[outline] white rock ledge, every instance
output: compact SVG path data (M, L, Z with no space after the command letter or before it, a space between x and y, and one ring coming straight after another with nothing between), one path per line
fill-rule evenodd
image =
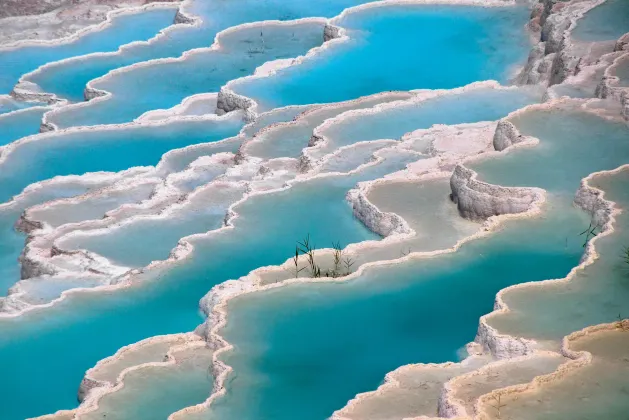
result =
M533 9L528 27L539 34L539 41L531 50L525 67L516 78L517 83L524 84L539 84L552 85L561 83L570 76L578 73L581 58L572 54L573 46L570 35L578 20L588 11L605 0L573 0L569 1L549 0L542 0Z
M513 145L524 141L527 137L522 136L516 127L512 123L505 119L499 121L498 125L497 125L493 140L493 146L496 151L502 151L507 148Z
M534 202L538 200L539 194L535 189L497 186L476 180L475 172L459 164L455 168L450 180L452 201L456 203L460 214L467 219L476 220L483 220L493 216L506 214L523 213L529 211Z
M383 237L387 237L394 234L412 234L413 231L404 219L394 213L381 211L373 204L368 200L363 189L356 188L349 191L346 195L347 201L351 204L354 216L372 231Z

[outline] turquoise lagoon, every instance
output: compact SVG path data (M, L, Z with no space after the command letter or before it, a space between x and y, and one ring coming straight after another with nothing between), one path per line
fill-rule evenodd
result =
M170 150L201 143L214 142L236 135L242 127L242 122L238 115L224 119L216 120L182 121L163 125L143 126L128 126L124 128L76 131L59 134L54 132L42 134L34 140L22 144L13 150L0 165L0 201L6 201L30 184L57 176L102 171L116 172L137 166L156 165L163 154Z
M41 119L44 113L51 109L44 107L34 107L14 112L7 115L0 115L0 147L7 145L18 139L39 133Z
M209 368L211 364L212 352L208 349L199 347L174 353L178 365L163 367L150 367L137 370L126 375L124 381L124 388L101 399L97 410L82 417L87 420L93 420L106 418L110 420L148 419L165 419L172 413L188 406L198 404L206 399L212 387L212 379Z
M228 323L222 334L235 347L222 358L235 372L227 383L227 396L217 401L205 417L215 419L321 419L329 415L358 393L376 388L386 373L406 363L456 361L459 349L474 338L479 316L492 311L495 293L512 284L564 277L578 263L583 251L583 237L578 234L588 225L590 216L572 206L572 199L581 178L601 169L613 169L629 161L628 128L623 124L615 124L589 114L558 112L525 114L520 123L531 131L533 126L543 141L536 147L518 150L474 165L480 179L515 185L531 185L545 187L549 192L542 216L508 223L489 237L466 244L455 254L369 269L357 279L344 283L294 285L238 298L229 303Z
M230 27L245 23L267 20L292 20L311 16L332 17L338 14L345 8L368 2L368 0L321 0L316 2L301 0L293 0L288 2L281 0L234 0L230 1L208 0L193 0L185 9L186 13L201 18L202 22L199 26L182 26L176 30L170 30L167 35L154 39L149 43L137 44L124 47L121 51L97 57L92 57L88 60L74 60L50 66L43 72L28 79L37 83L47 92L52 92L61 97L76 101L83 101L83 90L88 81L98 78L112 70L144 61L179 56L185 51L211 46L217 33Z
M454 360L461 346L473 338L479 316L490 311L496 291L512 283L562 276L577 263L582 251L581 240L570 235L588 225L588 217L570 206L571 194L592 165L574 163L575 175L553 191L541 218L512 222L494 236L470 243L456 254L368 271L356 281L337 284L301 285L233 300L226 335L237 347L225 357L237 370L228 384L228 396L218 401L210 417L232 418L324 418L359 392L375 388L387 372L407 362ZM193 241L196 248L191 257L161 271L143 274L130 289L73 295L50 309L33 311L15 319L0 319L0 358L0 386L3 419L21 419L77 406L76 391L86 369L123 346L151 336L192 330L201 320L196 303L213 285L239 277L260 266L281 263L294 252L295 241L309 233L317 247L328 247L337 239L341 245L378 238L354 218L343 196L359 181L376 178L402 168L417 156L401 155L350 176L337 176L299 184L283 192L255 197L239 206L234 228ZM529 13L524 7L478 8L451 6L400 6L374 9L348 15L342 22L355 38L279 75L241 85L265 107L349 99L383 90L460 86L487 77L507 81L511 69L525 58L528 47L523 27ZM0 200L7 200L28 185L54 176L103 170L118 171L139 165L155 165L165 151L193 144L216 141L235 134L243 124L234 118L215 122L184 122L159 126L49 134L17 148L0 167ZM321 26L310 32L277 32L277 49L254 31L232 42L247 44L238 57L224 58L225 68L210 72L219 61L201 60L183 72L190 80L169 73L169 64L144 67L111 78L104 87L120 96L58 115L65 126L129 121L147 110L171 107L193 93L217 89L228 80L249 73L265 60L299 54L321 42ZM78 100L85 82L114 68L159 56L175 56L193 45L208 46L219 29L239 22L273 18L285 20L314 15L332 16L361 1L286 2L282 0L194 2L191 10L207 19L201 27L185 27L155 41L99 58L82 61L75 71L61 64L38 76L42 86L58 86L56 93ZM204 400L205 377L197 377L189 393L174 385L169 398L159 399L160 385L145 392L140 380L132 405L123 408L115 395L109 402L122 418L162 418L169 411ZM26 202L1 211L0 274L14 282L22 237L10 229ZM133 231L105 244L101 253L113 255L127 242L150 248L152 239ZM474 102L451 104L456 112L471 113L483 121L507 114L491 104L477 109ZM86 187L46 190L27 205L84 192ZM205 149L197 149L178 158L170 169L181 169ZM513 108L535 100L507 94L503 99ZM604 166L625 159L624 149L617 146L617 159L604 159ZM393 33L402 29L413 35L400 42ZM396 121L409 129L418 128L409 117ZM172 81L172 88L154 83L155 79ZM374 66L372 53L387 57ZM386 132L403 134L398 127L389 126ZM226 146L232 152L239 144L230 141ZM154 234L172 227L157 225ZM188 82L206 81L199 87ZM153 413L141 408L153 406Z
M572 32L572 36L578 41L592 42L599 41L616 40L629 31L629 3L625 0L606 0L605 2L587 12L584 17L577 21L577 25Z
M59 198L63 198L81 195L93 188L95 189L107 185L102 183L86 183L79 180L75 182L69 182L40 189L36 193L30 192L27 197L0 209L0 272L1 276L0 287L0 296L4 295L7 289L17 281L20 269L18 259L24 245L24 236L14 230L13 226L22 211L29 207ZM111 130L99 134L91 133L101 139L104 134L115 135L112 139L127 143L124 147L131 146L133 142L124 141L130 133L136 141L145 141L149 144L155 141L166 141L168 147L187 144L191 142L202 143L213 139L208 130L210 126L202 122L192 123L189 130L179 124L167 125L166 129L173 126L174 130L163 130L159 125L153 130L148 129L116 132ZM171 173L184 170L188 164L200 156L223 152L235 152L240 144L239 139L233 138L219 143L207 143L192 149L179 150L177 156L172 155L159 167L158 175L164 177ZM295 107L271 112L261 116L255 123L247 126L242 133L248 136L265 125L292 119L301 108ZM134 158L142 158L143 154L149 152L151 148L144 148ZM90 212L84 212L80 215L74 215L83 221ZM159 156L146 155L144 158L159 160ZM90 161L98 162L98 156L94 156ZM229 129L230 122L220 127ZM160 147L157 143L152 147ZM25 162L22 167L28 166ZM126 149L134 151L138 149ZM69 217L69 213L63 216Z
M4 95L0 94L0 116L7 113L35 106L36 103L32 102L26 102L18 101L14 99L8 95Z
M344 198L346 191L359 181L378 177L403 168L410 158L403 156L371 167L352 177L337 177L305 183L279 193L257 196L236 208L241 215L235 222L235 229L220 232L208 240L195 240L195 251L190 258L161 273L149 284L140 283L130 288L115 292L74 295L49 309L32 311L18 318L0 320L0 357L13 362L0 365L0 387L4 396L3 416L8 419L20 419L76 406L76 391L85 371L99 360L112 354L120 347L151 336L192 330L201 322L197 302L213 286L226 280L237 278L260 266L280 263L290 256L297 241L309 232L317 247L329 247L331 241L338 240L343 244L378 238L354 218ZM33 363L37 360L49 360L55 363ZM50 378L57 378L52 387Z
M26 197L0 207L0 296L4 296L8 288L14 284L20 277L20 266L18 262L18 258L24 246L24 236L14 229L14 225L20 215L26 208L52 200L80 195L85 193L92 188L98 188L103 186L107 183L95 183L87 184L77 180L59 185L48 186L30 192Z
M626 170L615 176L596 176L591 184L606 191L605 198L614 201L622 213L616 216L613 234L597 239L596 246L600 256L592 265L579 272L571 282L527 288L509 293L504 298L514 312L493 318L489 322L501 330L527 337L538 337L544 339L557 339L572 332L595 324L614 321L619 316L626 317L626 304L629 294L629 283L621 255L623 247L627 246L627 227L629 223L626 210L629 205L629 172ZM550 135L564 139L563 144L558 143L566 163L589 159L598 165L598 169L612 168L620 163L629 163L629 130L625 124L605 122L599 118L583 115L576 118L562 118L560 114L554 118L547 114L538 113L524 116L517 123L522 132L540 137L542 141ZM547 179L554 179L567 185L569 181L565 175L556 168L551 168L543 174L530 174L538 184ZM529 150L520 150L522 165L534 161ZM507 167L513 168L514 161L505 160L503 170ZM494 174L502 169L496 165L489 170ZM583 148L574 148L574 144L582 144ZM536 311L528 311L532 307L536 307ZM525 182L533 182L532 177Z
M546 218L511 224L491 239L474 242L453 255L371 270L357 280L343 283L290 286L237 299L229 304L228 326L222 335L236 347L222 359L236 370L227 383L227 397L218 400L208 414L197 418L220 419L325 419L358 393L375 389L387 373L404 364L420 362L441 362L457 360L460 348L474 338L480 316L491 311L495 295L500 289L515 283L563 276L578 262L582 249L578 239L566 245L562 236L581 226L585 219L563 204L547 213ZM550 233L549 227L558 225L560 230Z
M47 63L90 53L114 51L124 44L138 40L146 40L154 36L157 32L173 23L176 11L174 8L160 8L138 13L124 14L116 17L111 24L102 30L87 33L74 41L55 45L37 45L27 46L15 49L0 50L0 93L9 93L22 75L32 71Z
M244 28L224 35L221 40L221 49L199 50L191 53L181 60L173 61L155 66L144 66L116 77L95 83L94 87L111 92L113 95L105 100L92 102L88 106L68 108L50 116L49 120L61 128L86 125L110 124L128 122L151 110L170 108L178 104L185 98L195 94L218 91L222 85L235 78L252 74L256 68L268 61L299 56L323 42L323 26L321 22L308 22L310 23L273 24L263 27ZM155 83L162 79L165 83Z
M521 107L537 102L539 98L535 92L522 89L511 89L507 90L486 88L473 90L454 95L447 95L419 102L408 101L387 109L372 113L347 116L340 122L336 122L320 132L329 139L330 143L311 152L319 156L333 152L336 148L364 141L370 141L382 139L400 139L405 133L418 129L428 128L435 124L457 124L496 120ZM345 111L371 107L384 101L380 99L367 101L337 109L319 111L306 117L299 123L266 132L257 142L253 142L244 150L248 154L269 159L280 157L299 157L300 152L306 147L314 129L326 119L331 118ZM399 100L406 99L402 96L394 98Z
M336 102L389 90L455 88L480 80L508 81L516 66L521 64L526 57L529 46L524 26L527 21L529 12L525 7L496 7L396 5L369 8L348 14L336 24L348 29L351 40L341 45L336 45L297 66L286 69L269 78L238 82L232 86L236 92L256 100L263 109L295 104Z
M624 123L608 121L591 113L552 108L524 113L511 120L522 134L540 139L540 143L534 147L519 148L498 159L491 159L467 166L479 171L479 179L487 182L508 186L541 187L555 194L566 194L572 197L576 191L582 178L590 173L602 170L615 168L629 162L629 130ZM540 168L533 171L529 168Z
M353 127L354 131L335 132L333 137L343 139L343 144L335 144L337 147L360 141L375 140L381 138L398 138L404 133L417 128L428 128L434 123L448 123L453 124L493 120L506 116L510 112L535 101L535 96L518 89L503 90L481 89L458 95L451 95L427 101L419 105L415 104L361 117L357 123L355 119L342 121L342 128ZM58 242L63 249L87 249L105 257L117 264L132 267L142 267L157 259L165 259L176 244L178 239L186 235L203 232L219 227L222 220L221 211L213 212L212 207L226 208L226 204L221 204L219 199L206 199L207 211L196 209L182 209L173 220L147 219L96 235L89 233ZM160 245L141 247L139 243L157 243L157 237L161 238Z
M614 75L619 78L618 86L625 87L629 87L629 57L622 60L618 65L615 70Z
M328 144L316 151L317 155L329 153L340 147L355 143L380 139L399 139L405 134L414 130L430 128L433 124L458 124L497 120L520 108L538 101L540 97L535 92L524 89L496 89L485 88L472 90L455 95L451 94L430 99L420 102L411 102L398 106L369 114L351 116L328 126L322 132L329 140Z
M596 246L600 256L593 264L580 271L570 282L541 285L511 292L505 295L505 300L512 309L511 313L491 318L489 324L503 331L529 337L553 340L591 325L615 321L619 316L627 318L627 299L629 299L629 276L626 265L621 256L623 248L629 245L627 240L629 221L627 210L629 206L629 171L625 170L617 175L596 177L590 184L605 191L605 198L613 201L622 212L616 216L613 234L597 239Z
M0 164L0 200L7 201L32 183L46 180L56 176L87 173L98 171L119 171L136 166L156 165L164 153L170 150L194 144L219 141L237 134L243 125L239 118L218 121L201 121L142 127L138 126L121 129L67 133L59 135L53 133L43 134L41 139L22 144L8 156L6 161ZM78 184L73 188L44 188L42 192L27 200L22 200L7 207L0 208L0 250L0 295L19 278L19 267L17 260L24 243L24 237L13 229L14 224L23 210L27 207L57 198L70 197L84 193L90 187ZM235 142L226 142L223 148L217 148L212 152L227 151L235 152L239 145ZM8 117L13 119L15 114Z

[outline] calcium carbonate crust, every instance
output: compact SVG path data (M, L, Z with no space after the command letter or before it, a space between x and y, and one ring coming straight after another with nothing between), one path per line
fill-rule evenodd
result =
M517 77L516 82L523 84L541 84L552 85L561 83L568 77L577 73L580 59L572 54L573 45L570 35L578 20L589 10L604 2L606 0L573 0L569 1L547 0L542 0L533 9L529 26L539 37L539 41L531 50L525 67Z
M574 352L569 349L569 341L590 332L618 328L618 323L590 327L564 338L560 353L570 360L553 373L536 377L529 383L497 389L475 401L475 413L467 413L462 402L452 396L457 388L466 386L464 382L465 375L456 377L444 384L437 408L438 417L483 419L489 417L485 411L490 404L497 396L534 389L544 383L562 378L570 370L586 365L592 360L588 352ZM502 335L494 328L489 326L486 321L492 314L481 317L476 340L483 350L499 360L496 364L536 357L540 352L536 347L535 341L522 338ZM575 196L575 204L592 215L594 221L603 225L602 237L613 231L613 216L618 210L613 209L613 203L604 200L602 191L588 185L588 181L601 174L610 174L629 169L629 164L614 170L594 173L583 180ZM584 256L578 267L574 268L566 278L559 280L548 280L544 282L569 281L576 271L592 263L596 257L595 240L591 240L588 245ZM509 311L502 298L503 294L511 289L526 287L531 284L537 284L541 282L534 282L517 285L501 290L496 298L494 313ZM385 384L375 391L359 395L349 404L357 404L368 395L381 392L388 387L396 387L395 381L387 374ZM344 420L341 410L331 417L336 420ZM491 364L467 375L474 375L485 369L491 369ZM450 363L441 365L445 368L451 367ZM419 416L414 419L424 419L428 416ZM517 135L517 131L509 129L511 133ZM468 353L473 357L478 351ZM513 114L518 114L526 111L522 110Z
M42 72L48 68L64 63L87 60L97 57L103 57L115 55L126 49L139 45L149 45L165 37L173 30L177 30L183 25L200 25L201 21L198 17L188 16L183 10L191 0L185 0L177 10L177 14L172 25L162 30L154 37L147 41L135 41L119 47L117 51L105 53L99 52L68 58L45 64L32 71L21 76L10 95L21 101L35 101L60 106L68 105L68 101L51 93L44 92L37 84L30 80L33 76ZM73 42L87 33L102 31L112 24L113 19L121 15L139 13L148 10L160 8L173 8L178 3L160 2L154 2L137 7L113 10L107 12L107 18L101 24L87 28L65 38L47 41L26 41L18 42L7 47L0 48L0 50L20 48L31 45L59 45ZM89 83L85 95L86 102L102 94L90 88ZM43 120L42 125L42 132L56 129L55 125Z
M612 99L616 101L620 104L621 109L620 113L626 121L629 121L629 87L625 86L619 86L620 82L620 78L616 74L617 69L622 65L629 65L629 53L625 52L629 50L629 42L622 41L625 37L629 41L629 33L617 42L615 50L616 56L611 65L605 69L604 74L595 92L596 96L602 99Z
M184 418L187 414L200 412L208 408L214 400L225 394L225 381L232 369L219 359L220 354L233 348L220 334L221 329L226 325L227 319L226 304L232 298L246 294L297 283L319 282L323 281L330 282L349 281L359 276L371 267L399 263L414 258L419 258L454 252L464 243L489 234L505 219L523 217L529 217L540 212L540 207L546 199L541 191L536 201L532 202L526 214L506 214L499 216L494 216L487 219L482 230L476 234L458 241L456 245L449 249L431 252L411 253L401 258L390 261L378 261L361 265L356 272L342 278L323 278L317 279L305 278L289 279L274 283L262 285L261 275L266 272L277 270L277 266L263 267L255 270L248 275L238 280L231 280L215 286L201 301L201 308L208 318L197 331L205 336L209 346L214 350L213 363L213 372L215 376L215 383L213 392L205 402L196 406L185 408L169 417L173 419ZM368 243L364 242L347 247L347 252L357 252ZM384 240L400 240L406 235L398 234ZM366 190L370 183L365 183L359 187ZM320 250L319 255L329 253L331 250ZM370 207L369 213L379 211L374 207ZM428 174L425 179L432 179L435 174ZM288 267L291 262L287 261L281 267ZM353 193L350 197L360 197L360 194ZM346 119L348 114L360 111L345 112Z
M247 281L234 281L232 280L217 286L206 297L202 302L202 306L208 315L208 321L202 331L207 335L209 344L220 351L225 351L229 346L217 333L218 329L226 322L226 313L224 310L225 303L228 298L244 293L263 289L255 286L255 280ZM473 196L480 193L497 196L500 204L501 200L506 199L507 205L501 204L497 207L498 213L508 217L499 211L507 211L512 208L519 209L522 203L516 202L523 197L516 194L516 200L515 204L509 202L508 191L501 190L502 187L492 188L477 184L478 182L473 179L473 175L461 177L465 187L469 188L469 193ZM505 337L498 337L498 332L487 329L487 333L483 336L480 335L481 327L479 327L479 335L478 340L491 349L491 342L495 343L499 341L501 345L494 346L492 351L498 355L501 354L509 355L522 353L521 349L512 350L510 345L505 345ZM229 371L229 367L218 362L214 364L214 369L218 379L222 379L216 381L214 392L206 404L225 391L223 384L225 377ZM473 205L474 211L470 213L477 217L482 217L481 214L495 215L486 211L487 205L483 204L479 210ZM576 200L584 203L597 200L592 198L592 194L584 192L576 195L581 197ZM538 207L543 198L538 196L539 202L530 201L530 207L528 216L539 210ZM499 218L491 217L487 226L495 226L496 222ZM520 342L516 347L521 344L524 348L524 354L527 354L529 343L524 343ZM499 297L497 297L496 308L503 311L506 307L505 305L499 305ZM236 215L232 210L233 217L228 218L227 223L228 225ZM91 383L88 378L86 381L85 389L89 388ZM366 210L366 212L375 213L375 209ZM590 246L593 253L594 240ZM482 197L481 200L487 200L487 197ZM327 281L336 281L329 279L324 279ZM287 284L291 281L288 281L282 284ZM609 207L602 207L606 208L609 212ZM254 276L255 272L249 275ZM506 138L511 138L508 134ZM493 209L493 204L489 207ZM308 280L298 280L301 281L310 281ZM186 409L184 412L191 411ZM495 199L489 199L490 202ZM395 232L396 235L401 232ZM472 184L473 188L468 185ZM589 248L586 253L590 252ZM187 255L188 251L183 254ZM597 208L601 206L599 203Z

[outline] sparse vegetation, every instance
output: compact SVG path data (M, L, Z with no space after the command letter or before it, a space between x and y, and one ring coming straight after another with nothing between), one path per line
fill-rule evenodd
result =
M343 254L343 251L341 247L340 242L336 241L338 242L332 244L334 252L334 266L333 273L334 273L333 277L336 277L340 272Z
M345 275L349 275L351 273L351 269L354 264L355 264L355 260L354 260L348 256L346 256L343 261L343 264L345 268Z
M583 245L583 247L585 247L589 241L591 239L597 236L599 232L595 232L598 228L600 232L600 223L594 224L594 220L591 220L589 225L587 229L580 233L580 236L585 235L585 239Z
M312 277L316 278L321 277L321 271L319 267L316 263L315 256L315 252L316 248L310 241L310 235L308 234L304 240L298 243L298 251L305 255L309 266Z
M616 323L617 328L622 330L623 331L629 331L629 319L624 319L619 313L618 317L618 321Z
M315 256L316 248L312 242L309 233L302 241L298 241L295 250L295 254L291 259L293 263L292 273L296 279L303 270L308 269L311 277L315 278L324 277L330 277L335 278L351 274L352 268L355 264L355 260L349 256L344 254L340 242L332 242L333 258L333 267L322 272L321 267L317 264ZM307 266L300 268L300 255L306 257Z
M505 405L507 404L502 404L501 401L501 394L497 394L499 395L493 397L496 402L496 404L489 404L490 406L496 410L496 418L501 419L501 409L507 406Z
M299 273L305 269L305 267L299 268L299 257L300 249L297 245L295 248L295 256L292 258L295 268L294 270L295 278L299 278Z

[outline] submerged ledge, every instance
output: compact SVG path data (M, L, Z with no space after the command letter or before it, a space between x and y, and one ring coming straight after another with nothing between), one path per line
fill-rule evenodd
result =
M229 281L215 286L206 297L202 300L201 305L208 318L204 325L206 337L211 348L215 350L214 357L214 374L216 379L213 393L205 403L186 409L174 414L171 418L182 418L187 414L201 411L205 409L217 398L225 394L224 382L232 369L217 358L221 353L231 350L232 346L221 337L220 330L226 325L227 319L226 305L229 300L240 295L269 289L299 282L340 281L350 280L358 276L370 266L398 263L414 257L418 258L452 252L459 248L464 242L486 235L500 224L501 220L516 217L523 217L519 215L503 215L491 217L485 224L481 232L461 240L453 248L433 252L413 253L393 261L383 261L367 263L360 266L357 271L348 276L335 279L331 278L313 279L306 278L294 279L289 279L276 283L262 285L261 277L266 271L278 269L274 267L265 267L255 270L247 276L237 281ZM538 205L544 200L543 194L524 217L531 216L539 211ZM366 242L348 247L357 250L366 245ZM329 253L329 250L320 250L319 255L324 252ZM433 175L429 174L424 177L429 180ZM399 179L409 179L406 175ZM360 188L365 188L365 182ZM394 236L389 239L394 240ZM291 262L286 262L286 266Z
M216 350L215 357L215 373L217 380L214 392L205 404L189 408L173 416L174 419L186 414L206 409L211 402L225 393L224 382L231 368L216 358L221 353L231 349L231 345L220 336L220 331L226 324L227 315L226 310L226 302L236 296L296 282L321 281L343 281L351 278L355 275L341 279L305 279L287 280L278 284L260 286L260 279L259 274L270 268L263 268L254 271L248 276L236 282L232 281L216 286L203 300L202 306L208 315L208 320L205 325L207 338L211 347ZM529 341L501 335L486 325L483 317L480 321L479 330L477 341L497 358L532 357L537 353L530 347L533 343ZM575 200L576 204L589 210L593 210L602 217L610 211L609 203L601 203L596 200L592 203L591 197L580 189ZM491 216L489 222L495 226L504 218L522 217L530 217L539 213L539 206L544 200L543 194L529 204L525 213L515 214L504 214L500 216ZM586 250L586 256L580 265L572 270L577 270L591 262L594 243L593 241ZM500 296L505 289L496 297L496 307L504 310L505 306L501 305ZM526 108L555 106L560 101L551 104L535 105ZM360 267L357 273L363 270L370 263Z
M180 239L178 246L173 249L168 259L160 262L156 261L139 270L116 266L102 257L85 251L65 251L60 247L54 246L50 247L50 241L59 236L59 229L65 229L61 227L50 232L48 228L34 236L30 234L27 240L27 245L22 255L23 269L23 279L44 274L69 275L75 276L80 273L57 268L50 264L52 258L60 258L77 261L84 260L78 267L83 267L90 276L114 275L113 279L107 280L103 277L103 286L112 285L123 285L131 282L134 276L148 270L166 266L173 262L184 258L192 251L189 240L205 235L197 234ZM99 231L105 231L109 229L108 225L114 227L121 222L125 224L130 223L135 219L148 217L142 215L125 217L119 221L113 217L115 213L110 213L108 217L99 221L87 221L78 223L75 227L69 226L72 230L90 229L94 233L99 233L98 227L105 227ZM452 91L438 91L433 94L418 95L411 103L418 103L425 99L437 96L462 94L466 92L485 89L509 90L514 88L504 88L494 82L483 82L474 84ZM186 203L187 195L173 189L173 185L166 185L143 206L149 208L161 200L169 207L176 203ZM11 290L11 296L5 300L5 309L21 309L13 314L19 315L26 306L19 302L20 288L16 287ZM398 101L390 104L378 105L372 110L350 111L343 114L347 116L360 115L371 112L379 112L383 109L393 108L399 104L407 104L408 101ZM175 151L167 152L157 166L155 172L160 173L162 167L168 166L169 157L188 150L192 150L204 146L196 145ZM279 188L275 187L270 190L253 191L245 195L242 201L259 193L266 193L280 191L288 187L291 182L282 181ZM142 125L150 125L159 126L169 121L194 120L200 117L174 117L161 121L148 121ZM319 174L314 171L307 174L294 174L289 179L297 175L296 180L302 181L328 175L324 173ZM22 217L24 229L28 231L32 226L39 227L37 223L29 221L27 212ZM271 127L288 124L298 124L301 118L307 118L312 111L306 111L291 122L271 125ZM373 98L379 98L383 94L378 94L371 97L359 98L353 102L359 104L364 101L369 101ZM88 128L67 129L53 135L60 135L65 132L70 132L100 128L100 127ZM322 165L331 157L339 153L335 151L319 162L318 166ZM157 207L158 212L162 213L162 217L166 217L169 211L162 207ZM320 107L320 109L335 109L338 104L331 104ZM270 164L251 162L257 166L271 168ZM233 214L231 209L241 201L232 204L228 210L228 215ZM276 170L272 170L270 174L263 175L261 179L266 179ZM454 162L448 160L447 167L454 167ZM111 126L102 126L103 130L116 128ZM236 168L245 168L242 161ZM118 128L133 126L132 124L125 124ZM240 136L248 130L245 126ZM61 300L68 291L63 293L61 298L54 301ZM177 175L173 174L172 179L177 179ZM271 128L264 128L263 133ZM226 118L229 116L219 117L210 118ZM146 179L147 175L143 175L142 179ZM72 202L73 198L66 201ZM281 163L280 168L285 165Z
M607 207L603 208L597 200L593 198L591 192L587 191L582 193L578 193L575 201L581 201L584 203L580 205L588 209L596 207L602 214L609 210ZM518 142L519 138L515 138L509 134L505 136L512 144ZM490 192L492 196L492 194L501 195L492 189ZM524 345L528 345L528 343L524 343ZM396 233L402 233L401 231Z
M112 70L106 74L88 82L84 92L86 102L68 105L62 108L58 108L45 114L42 120L42 130L60 130L54 122L56 115L71 112L76 109L92 106L99 102L110 100L116 95L108 91L97 87L97 85L105 83L119 75L141 68L156 66L172 63L180 63L198 54L209 53L219 51L223 48L221 44L221 38L240 31L272 26L279 27L289 27L312 24L319 24L324 25L327 20L323 18L304 18L288 21L272 20L244 23L224 29L216 34L213 43L208 47L195 48L184 52L178 57L159 58L140 62L124 67ZM277 69L273 66L269 66L266 73L262 72L258 73L257 78L274 73ZM143 115L140 115L133 120L139 123ZM219 95L217 107L219 110L221 100ZM292 61L299 62L300 56ZM313 50L308 51L309 55ZM282 66L287 66L284 62ZM248 122L253 120L248 118Z
M149 45L167 36L171 31L179 29L179 24L185 24L197 26L201 21L197 18L188 17L184 19L177 16L186 16L182 10L188 0L183 3L163 2L148 3L138 7L114 10L107 13L107 20L96 26L88 28L69 37L58 40L52 40L48 42L33 42L25 41L12 47L0 48L0 52L6 50L10 51L24 47L35 46L53 46L69 44L79 40L83 35L100 31L107 29L112 23L114 18L124 15L138 14L150 10L178 8L173 24L159 31L156 35L145 41L132 41L119 46L115 51L105 52L94 52L65 58L55 61L48 62L25 74L22 74L10 94L19 101L36 101L66 106L69 102L53 93L44 92L37 84L32 81L33 77L45 71L49 68L67 63L89 60L96 57L105 57L117 55L129 48L140 45ZM44 123L43 130L55 128Z

